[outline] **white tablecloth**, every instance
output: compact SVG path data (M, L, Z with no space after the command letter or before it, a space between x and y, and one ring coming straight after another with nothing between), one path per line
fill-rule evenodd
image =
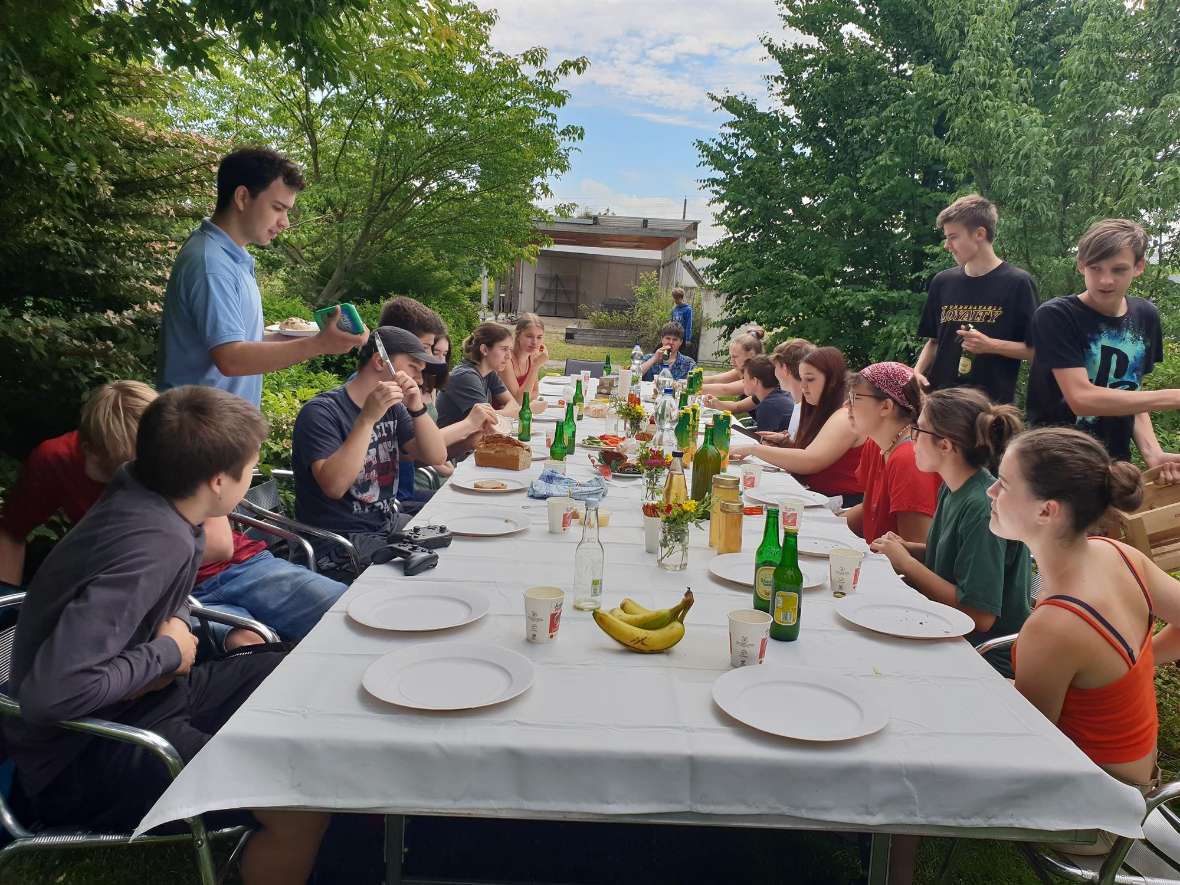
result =
M706 534L695 532L685 573L663 572L643 549L638 484L609 486L604 603L608 608L627 595L652 608L673 604L690 584L696 597L685 639L667 654L638 655L619 647L567 599L558 641L540 646L525 642L521 591L537 584L571 585L578 526L565 536L547 534L545 505L522 494L482 495L447 486L436 495L417 522L442 522L464 513L504 509L529 515L530 529L507 539L455 539L425 579L455 581L482 588L491 596L491 613L476 623L439 634L398 634L359 627L344 612L351 598L407 581L398 565L371 567L183 772L144 819L139 830L206 810L245 807L304 807L341 810L532 817L696 814L751 821L789 818L808 826L925 831L940 827L1067 831L1098 828L1138 836L1145 803L1137 791L1105 775L961 640L909 641L871 633L839 620L827 587L805 593L799 641L770 644L767 663L803 665L845 674L870 685L891 711L886 729L864 739L829 745L794 742L762 734L728 717L711 700L714 679L729 669L726 612L750 605L751 591L710 577ZM418 713L376 701L361 688L362 673L380 655L416 643L458 639L493 642L527 655L536 665L535 684L523 695L499 706L458 713ZM882 557L868 558L860 593L909 593ZM836 533L862 548L840 520L821 507L806 510L802 532ZM763 520L746 517L744 550L757 546ZM762 483L786 490L795 482L785 475L764 473ZM591 475L582 450L570 460L570 474ZM586 419L578 435L599 431L601 423ZM468 460L458 474L501 472L479 470Z

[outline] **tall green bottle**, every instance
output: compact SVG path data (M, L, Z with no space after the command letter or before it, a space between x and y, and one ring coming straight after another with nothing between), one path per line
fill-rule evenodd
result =
M564 420L556 423L553 441L550 448L549 454L549 458L554 461L563 461L569 452L567 445Z
M799 636L803 585L803 577L798 560L798 527L787 522L784 533L780 561L773 574L773 591L771 605L772 622L770 628L770 638L782 641L795 641Z
M522 404L519 411L518 418L519 429L518 434L518 439L523 442L528 442L531 438L531 423L532 415L531 408L529 404L529 394L526 390L523 394Z
M580 377L576 383L572 406L576 407L577 417L579 420L584 416L584 397L582 383Z
M610 353L608 352L605 356L603 363L603 375L607 376L612 374L612 365Z
M574 412L574 403L567 403L566 409L566 413L562 422L564 426L566 445L566 454L573 454L576 448L576 436L577 430Z
M755 554L755 568L753 602L755 609L770 613L774 582L774 573L781 558L782 545L780 539L779 512L776 507L767 506L763 538Z
M678 407L681 410L687 409L689 404L688 400L689 396L687 389L686 389L681 392L679 400Z
M692 467L692 482L691 497L698 502L704 500L711 490L712 478L721 471L721 454L714 443L714 425L710 424L706 428L703 444L694 455Z

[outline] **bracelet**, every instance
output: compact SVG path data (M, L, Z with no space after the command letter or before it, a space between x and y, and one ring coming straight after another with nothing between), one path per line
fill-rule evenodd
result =
M429 411L425 405L417 410L407 410L411 418L416 418L421 416L427 413Z

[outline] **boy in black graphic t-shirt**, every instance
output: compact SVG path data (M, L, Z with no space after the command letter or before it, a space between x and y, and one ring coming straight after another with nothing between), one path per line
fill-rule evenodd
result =
M1087 281L1084 293L1051 299L1038 309L1033 323L1035 354L1029 377L1028 416L1029 425L1074 425L1098 438L1114 458L1129 459L1132 437L1149 467L1170 464L1165 480L1180 480L1180 456L1162 451L1151 422L1151 411L1180 408L1180 390L1141 391L1144 378L1164 356L1159 316L1154 304L1144 299L1125 296L1132 280L1143 272L1147 237L1140 225L1122 219L1108 219L1091 226L1078 243L1077 267Z
M934 390L963 385L981 387L995 403L1012 403L1021 360L1032 359L1031 324L1037 305L1037 289L1029 273L997 258L992 246L998 217L994 204L975 194L959 198L939 214L936 222L945 234L944 246L954 257L958 266L938 273L929 284L927 303L920 322L919 333L928 339L915 365L915 373L924 376Z

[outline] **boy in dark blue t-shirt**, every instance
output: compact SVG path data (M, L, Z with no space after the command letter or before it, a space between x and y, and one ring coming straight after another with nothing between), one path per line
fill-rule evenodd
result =
M795 404L791 394L781 389L774 364L770 358L763 356L756 356L749 359L743 367L743 388L746 394L754 400L755 406L753 413L757 431L781 432L786 430L790 423Z

